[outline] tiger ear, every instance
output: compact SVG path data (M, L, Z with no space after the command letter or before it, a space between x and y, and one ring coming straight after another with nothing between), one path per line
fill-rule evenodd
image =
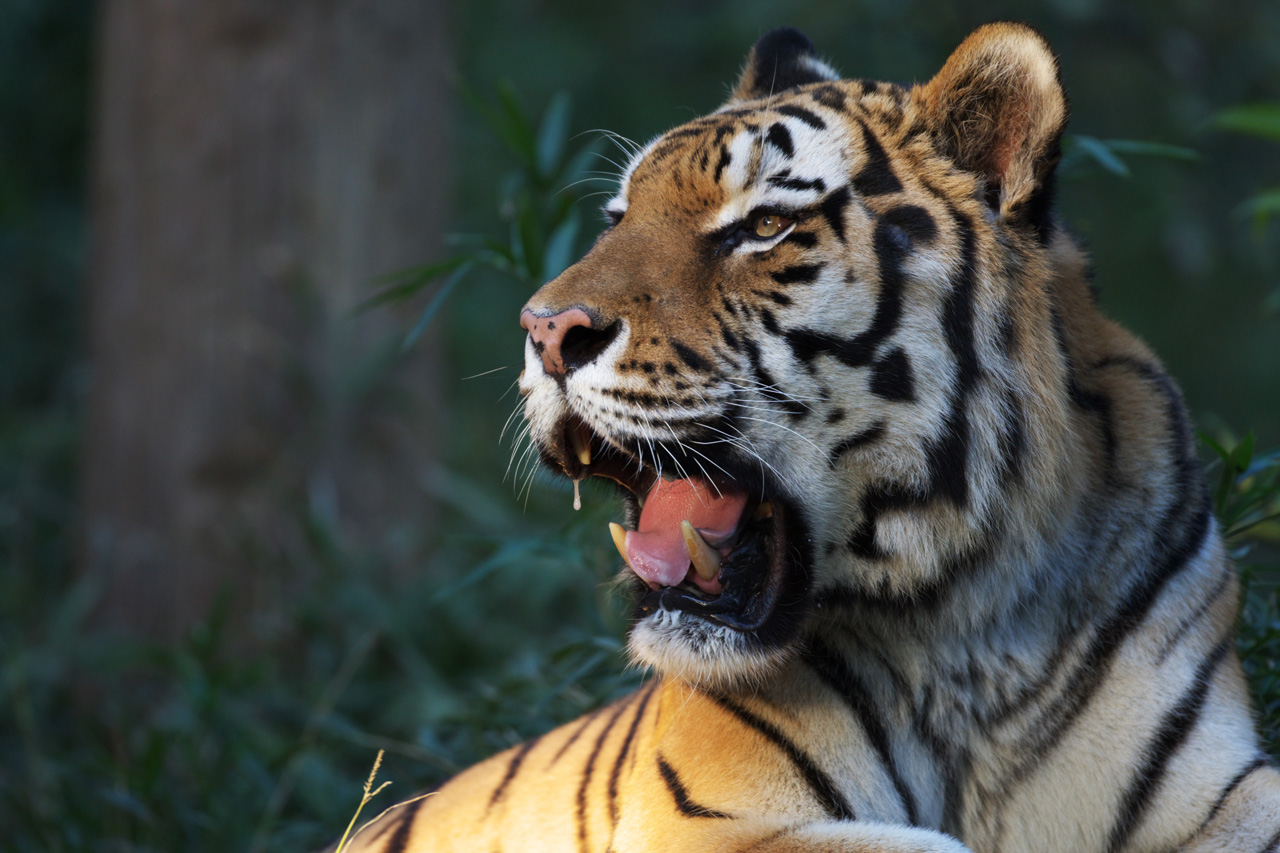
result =
M981 175L986 181L987 200L1000 216L1009 217L1021 208L1043 230L1048 219L1053 171L1060 157L1060 141L1067 117L1067 100L1059 78L1058 63L1045 39L1033 29L1020 23L1001 22L982 26L965 39L931 81L915 90L941 149L964 169Z
M770 96L799 85L840 79L839 74L819 59L812 43L805 35L796 29L785 27L772 30L760 38L749 54L743 72L725 107L742 102Z

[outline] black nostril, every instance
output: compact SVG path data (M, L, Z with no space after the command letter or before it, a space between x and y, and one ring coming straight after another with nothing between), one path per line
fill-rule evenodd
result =
M595 360L599 355L616 337L620 329L620 322L616 321L606 327L598 330L579 325L569 329L565 333L560 347L561 357L566 370L573 370L586 366Z

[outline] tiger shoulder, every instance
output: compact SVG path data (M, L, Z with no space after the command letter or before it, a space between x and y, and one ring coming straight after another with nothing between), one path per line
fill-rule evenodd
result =
M600 476L616 483L625 513L612 530L636 604L628 653L655 675L634 694L480 764L364 831L353 849L380 851L832 851L1100 851L1268 851L1280 850L1280 775L1261 749L1233 636L1238 582L1213 519L1182 397L1153 352L1094 305L1087 260L1053 213L1054 179L1068 110L1055 56L1039 33L1016 23L993 23L971 33L930 81L913 87L840 78L798 31L776 29L757 42L727 103L638 149L604 209L611 224L583 259L533 294L519 317L528 334L520 386L530 437L547 466L574 480Z

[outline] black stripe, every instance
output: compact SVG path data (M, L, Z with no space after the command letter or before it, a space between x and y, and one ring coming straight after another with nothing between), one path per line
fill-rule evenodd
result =
M793 177L774 176L767 179L770 185L780 188L800 191L811 190L819 192L825 191L826 183L820 178L809 180Z
M1199 478L1198 464L1190 450L1185 411L1177 400L1171 399L1169 415L1176 444L1178 435L1185 436L1182 455L1176 462L1176 474L1172 500L1152 535L1152 541L1159 550L1151 569L1130 588L1117 608L1095 634L1060 693L1057 702L1046 709L1042 723L1033 730L1033 736L1023 746L1024 762L1009 774L994 801L1005 801L1014 787L1043 764L1044 756L1054 749L1108 678L1119 650L1131 632L1141 625L1170 581L1188 566L1210 532L1212 519L1208 492Z
M526 757L537 744L540 738L534 738L521 745L516 751L509 762L505 773L498 786L494 789L487 809L492 809L504 796L508 787L519 770Z
M824 218L841 243L846 243L846 238L844 214L851 199L848 187L841 187L828 195L821 203L819 209Z
M859 499L860 521L849 536L846 546L855 556L868 560L884 558L885 554L875 542L875 537L878 517L885 512L918 506L922 499L915 489L903 485L890 483L878 483L866 489Z
M960 269L944 302L942 320L946 341L955 358L957 370L949 412L945 419L943 434L937 442L931 442L927 452L931 478L930 491L947 499L960 509L967 503L969 485L967 475L969 436L968 401L978 381L980 369L974 338L974 294L976 279L976 236L971 222L957 211L951 210L961 234L961 254Z
M957 740L937 731L929 719L930 711L936 705L931 687L925 684L922 700L912 713L912 725L920 739L930 751L936 772L943 780L942 803L942 819L938 829L959 836L962 817L965 811L966 788L962 781L970 777L971 759L968 751L958 744ZM892 675L893 669L885 667ZM902 695L912 695L909 691Z
M719 151L719 157L714 172L713 179L716 183L720 182L723 171L731 163L731 155L726 145L721 144Z
M1268 841L1266 846L1260 853L1277 853L1280 849L1280 829Z
M723 340L727 347L736 352L740 351L741 346L737 337L730 328L724 318L719 312L715 312L714 316L717 322ZM726 302L726 308L731 307Z
M969 220L952 207L961 238L960 265L943 306L942 324L946 339L956 361L957 373L941 436L925 446L931 480L924 491L891 483L874 484L861 496L862 519L849 538L849 549L856 555L870 559L884 556L874 541L877 516L886 511L921 506L941 497L961 509L967 502L969 486L967 476L969 437L968 402L980 374L973 329L973 297L976 280L976 236ZM875 348L896 329L902 313L903 274L897 233L905 233L885 217L876 228L875 246L880 265L882 291L870 329L851 340L840 340L830 336L816 341L799 337L804 330L790 331L786 338L799 358L796 342L813 350L820 346L853 368L868 363Z
M580 852L587 853L590 849L588 841L587 816L586 810L588 788L593 778L596 762L605 740L612 731L618 719L629 703L622 701L609 718L598 736L584 768L576 799L576 817Z
M656 166L677 153L683 150L686 145L678 138L668 138L663 140L645 159L650 166Z
M1037 727L1032 741L1024 745L1025 758L1021 767L1011 773L996 801L1004 801L1014 786L1043 764L1043 757L1054 748L1108 678L1116 656L1125 639L1143 622L1168 583L1188 565L1192 556L1199 550L1210 530L1211 516L1207 492L1201 484L1198 500L1189 493L1189 484L1184 483L1175 492L1174 505L1166 515L1153 537L1154 542L1167 544L1152 571L1129 590L1121 604L1097 633L1061 692L1059 701L1047 711L1043 725ZM1194 500L1193 518L1184 519L1178 511ZM1188 531L1181 539L1175 536L1179 528Z
M677 809L682 815L692 818L710 818L731 819L731 815L698 804L691 799L676 772L660 753L656 756L659 772L674 800Z
M811 232L794 231L786 237L786 242L791 245L803 248L813 248L818 242L817 235Z
M1035 680L991 708L983 717L984 724L989 728L1003 725L1010 717L1032 708L1046 690L1056 681L1067 661L1072 645L1070 636L1059 635L1055 640L1052 652L1047 659L1037 666L1039 673Z
M608 801L611 826L616 827L618 819L617 799L620 775L622 766L630 750L639 725L658 682L651 683L640 699L638 707L618 754L611 772L608 787Z
M1221 597L1228 587L1229 582L1236 572L1230 564L1224 563L1221 570L1219 579L1215 586L1193 611L1180 624L1174 631L1165 638L1163 647L1157 660L1157 664L1163 664L1172 652L1196 623L1200 621Z
M768 332L776 337L782 336L782 331L774 315L770 309L761 307L759 311L762 323L765 328Z
M664 138L666 140L673 140L691 136L702 135L704 132L704 128L695 126L688 126L669 131Z
M1239 772L1225 787L1197 831L1197 836L1208 827L1221 810L1230 796L1246 778L1256 771L1268 765L1267 757L1259 756Z
M873 246L877 259L877 269L881 284L881 294L871 326L862 336L863 346L872 349L876 348L896 330L902 315L902 298L905 280L902 264L915 241L931 242L936 234L936 227L931 216L919 206L905 205L887 210L878 221L873 237ZM971 275L974 262L972 228L963 231L969 239L962 243L962 275ZM957 287L964 284L963 279Z
M997 325L998 330L997 337L999 350L1003 356L1013 358L1017 344L1017 331L1012 312L1007 304L1000 309L998 316Z
M811 97L818 103L828 108L838 111L844 111L846 107L845 95L837 86L825 85L816 88L810 92Z
M802 777L818 801L830 817L842 820L856 820L855 815L850 805L829 775L820 768L809 755L804 752L777 727L743 707L730 698L714 693L707 693L709 697L743 723L754 729L781 749Z
M885 212L882 217L884 221L903 230L909 238L911 242L928 244L933 242L937 235L937 227L933 215L926 209L917 205L902 205L892 208Z
M785 124L779 122L771 125L767 134L767 141L775 146L785 155L789 158L794 157L794 148L790 133Z
M872 373L869 389L875 395L888 400L903 402L913 402L915 398L913 375L909 359L902 347L896 347L880 359L872 364Z
M918 819L917 804L913 793L902 778L893 756L886 727L870 699L870 690L849 668L846 662L831 648L817 638L811 638L807 650L807 661L823 681L841 697L855 715L891 780L901 800L909 825L915 825Z
M870 363L876 350L882 342L896 330L902 314L903 289L905 277L902 270L902 244L898 236L905 233L895 225L882 219L877 225L873 238L873 247L877 257L881 288L870 327L853 338L844 338L824 332L806 329L792 329L787 332L786 339L795 357L807 365L819 354L830 354L849 367L864 367Z
M796 417L804 416L809 412L808 408L785 393L777 390L780 385L763 363L760 350L755 341L748 337L743 337L742 343L755 380L757 384L756 392L767 401L776 405L781 412Z
M1232 637L1228 636L1220 641L1198 669L1191 687L1175 707L1168 712L1161 721L1154 739L1147 749L1147 758L1125 795L1118 819L1111 833L1108 849L1113 853L1122 849L1138 826L1167 773L1169 763L1187 739L1196 725L1211 684L1214 673L1232 645Z
M1117 447L1111 399L1101 392L1087 391L1080 386L1077 369L1067 344L1063 319L1055 304L1050 310L1050 317L1057 346L1064 361L1067 394L1074 405L1080 410L1097 416L1102 434L1104 454L1104 479L1110 485L1114 475Z
M1003 390L1003 428L998 436L1001 469L1000 478L1003 487L1007 488L1022 478L1029 447L1027 424L1022 400L1015 388L1007 387Z
M884 195L902 191L902 185L894 173L887 155L883 146L864 122L857 121L863 133L864 146L867 160L851 182L854 190L864 197Z
M835 468L840 458L846 453L858 447L873 443L882 438L886 431L886 426L884 422L880 421L848 437L837 444L828 452L828 462L831 467Z
M771 273L771 278L779 284L812 283L824 268L824 264L805 264L789 266Z
M383 853L404 853L408 844L417 813L427 800L425 797L414 801L405 806L396 827L395 832L388 841Z
M702 372L709 370L711 365L707 360L690 348L681 342L673 339L671 345L677 356L690 368L695 371Z
M576 742L583 732L600 713L604 709L597 709L581 719L581 722L568 739L562 745L547 765L547 769L550 769L569 749Z
M821 130L826 129L827 125L817 114L805 108L790 104L786 104L776 108L776 112L784 114L798 119L805 124L817 130Z

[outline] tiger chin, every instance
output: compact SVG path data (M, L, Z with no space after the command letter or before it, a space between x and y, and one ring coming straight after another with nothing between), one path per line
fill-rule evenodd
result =
M1280 776L1260 747L1233 638L1237 582L1212 518L1181 396L1152 352L1095 306L1087 261L1053 214L1054 173L1068 110L1054 55L1039 33L1016 23L992 23L971 34L930 81L914 86L841 79L796 30L775 30L758 41L727 104L644 145L629 162L605 211L610 224L585 257L530 298L519 318L528 335L520 387L531 437L547 466L576 481L597 476L617 484L625 514L610 528L636 603L629 653L656 673L638 692L480 764L366 831L356 847L389 851L967 851L1276 851L1280 846Z

